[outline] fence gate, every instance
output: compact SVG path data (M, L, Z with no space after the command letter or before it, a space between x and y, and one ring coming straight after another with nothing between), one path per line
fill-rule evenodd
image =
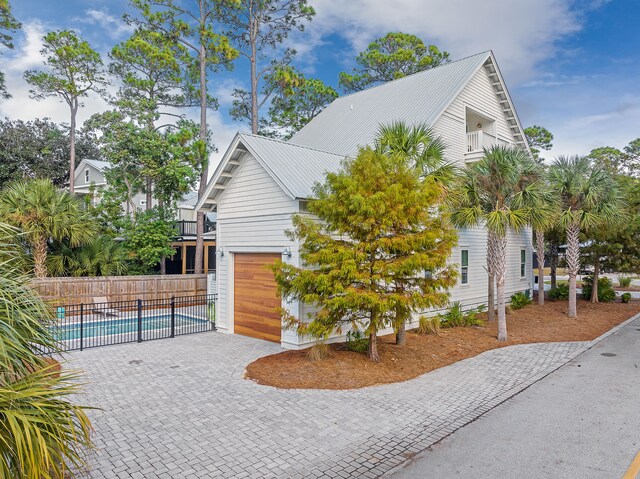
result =
M104 298L94 298L93 304L80 304L58 307L54 328L54 332L62 350L66 351L133 342L139 342L215 330L216 294L176 297L168 299L109 302Z

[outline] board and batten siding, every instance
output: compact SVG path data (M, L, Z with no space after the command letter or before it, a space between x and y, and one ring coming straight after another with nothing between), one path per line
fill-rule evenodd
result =
M237 171L220 196L217 205L217 286L218 296L217 327L223 331L233 333L233 281L234 253L282 253L286 246L290 246L293 256L289 258L283 255L284 261L297 261L297 252L294 244L286 236L284 232L293 228L291 216L298 211L298 202L287 195L255 158L248 154L244 154ZM296 335L290 332L283 332L283 346L287 341L297 343ZM220 254L221 248L224 254Z
M445 156L448 161L460 164L464 163L464 156L466 149L466 109L469 108L495 120L495 130L499 139L508 143L515 144L515 139L507 121L485 67L481 67L478 71L444 112L440 118L433 125L434 132L443 139L446 145Z

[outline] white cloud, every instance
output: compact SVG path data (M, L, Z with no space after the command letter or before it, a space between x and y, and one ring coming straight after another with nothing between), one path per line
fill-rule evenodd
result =
M43 37L49 30L40 20L35 20L23 24L22 31L24 39L15 51L5 52L4 56L0 58L0 65L3 71L11 71L22 72L27 69L39 66L43 63L44 58L40 52L43 47Z
M105 10L89 9L85 11L85 17L75 19L85 24L98 25L103 28L109 37L116 40L121 38L124 34L130 34L134 29L133 27L127 24L120 18L110 14Z
M489 0L479 1L457 0L398 0L391 2L387 0L323 0L315 5L317 16L306 29L304 49L297 46L302 55L313 50L316 43L328 34L337 34L347 38L353 49L353 53L363 50L370 41L390 31L402 31L414 34L449 51L454 59L489 49L494 50L502 70L510 82L519 83L533 78L537 64L555 54L558 40L581 29L581 13L572 10L573 0Z

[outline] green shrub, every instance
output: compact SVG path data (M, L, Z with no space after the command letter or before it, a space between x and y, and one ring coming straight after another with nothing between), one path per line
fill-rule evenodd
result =
M626 292L621 295L621 299L622 303L629 303L632 297L631 294L632 293Z
M423 334L439 335L441 327L441 322L440 317L431 317L421 316L419 319L418 333Z
M512 310L520 309L532 303L532 299L530 297L529 291L527 290L525 291L517 292L512 295L510 299L510 305Z
M549 291L549 298L552 300L564 300L568 299L569 295L569 286L567 283L557 284L557 287L553 288Z
M618 282L620 287L626 288L630 287L632 281L632 277L628 276L619 276L618 278Z
M615 300L616 296L611 280L605 277L600 277L598 280L598 302L610 302ZM593 283L593 276L588 276L583 279L582 286L582 295L583 299L591 299Z
M346 341L345 345L348 350L355 352L362 353L366 353L368 350L369 342L369 338L364 335L364 333L358 330L352 330L347 333L346 337Z
M478 326L484 325L484 321L480 320L477 315L485 310L485 306L481 305L477 308L469 310L465 312L460 302L454 302L446 313L438 315L438 317L443 327L455 327Z

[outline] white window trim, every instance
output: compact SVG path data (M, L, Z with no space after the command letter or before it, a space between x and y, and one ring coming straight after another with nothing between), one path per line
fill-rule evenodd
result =
M469 265L470 261L470 248L467 246L459 246L459 253L460 263L459 268L460 278L459 287L469 287L470 285L469 271L470 269ZM462 252L467 250L467 266L462 266ZM462 277L463 279L462 272L463 267L466 268L467 276L467 281L463 284Z
M85 169L85 183L87 183L88 184L90 180L90 171L87 167L87 169Z
M521 245L520 248L519 255L519 267L520 279L523 280L527 279L527 249L526 247ZM522 258L522 252L524 252L524 263L523 265ZM523 267L524 264L524 269Z

